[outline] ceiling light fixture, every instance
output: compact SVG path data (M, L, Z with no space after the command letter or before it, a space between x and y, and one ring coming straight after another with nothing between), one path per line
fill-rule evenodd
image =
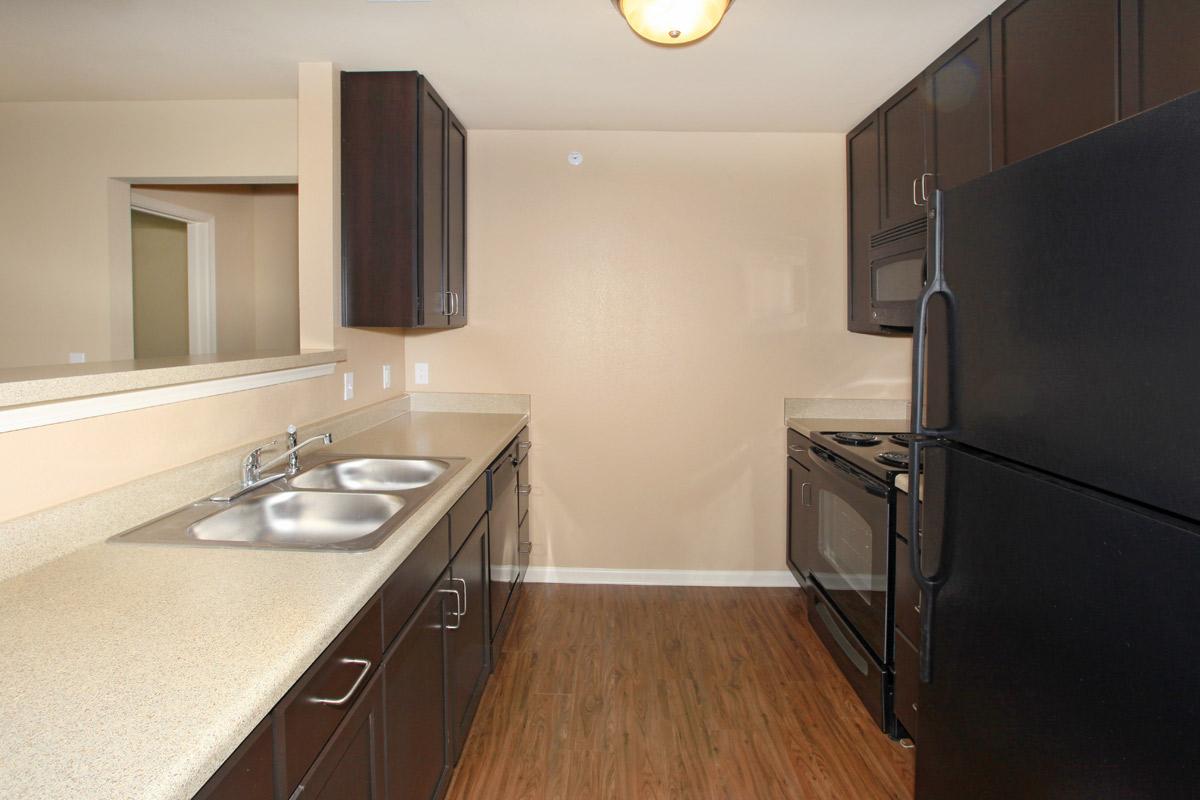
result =
M733 0L613 0L613 4L624 17L634 32L650 42L665 45L681 45L696 41L706 36L718 26Z

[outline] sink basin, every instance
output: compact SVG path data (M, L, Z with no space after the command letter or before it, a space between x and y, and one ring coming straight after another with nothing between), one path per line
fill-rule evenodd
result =
M292 478L289 482L292 487L299 489L359 492L396 492L409 491L427 486L435 481L452 466L447 460L431 458L387 458L356 457L326 461Z
M463 457L383 457L345 453L326 453L325 458L295 476L272 481L227 503L204 499L111 537L114 542L346 552L370 550L382 543L469 462ZM223 494L236 493L240 486L234 486Z
M331 549L367 549L376 543L370 538L406 506L403 498L387 495L362 493L312 492L283 491L260 496L241 502L192 524L187 530L189 538L212 543L237 543L283 547Z

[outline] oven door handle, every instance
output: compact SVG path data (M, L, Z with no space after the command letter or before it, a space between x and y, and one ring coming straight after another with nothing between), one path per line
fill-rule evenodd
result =
M817 446L812 446L809 451L811 461L824 471L836 478L853 482L864 491L874 496L883 498L887 498L887 488L882 484L859 473L848 466L843 464L831 454Z

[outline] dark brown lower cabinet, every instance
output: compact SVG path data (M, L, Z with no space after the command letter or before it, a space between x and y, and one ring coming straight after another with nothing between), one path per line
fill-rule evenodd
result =
M918 727L919 654L915 646L897 629L896 636L894 662L894 710L895 716L913 741L917 741Z
M195 796L193 800L272 800L274 796L273 765L273 755L270 717L267 717L246 739L220 769Z
M295 792L288 800L385 800L383 683L380 675L376 674L359 697Z
M494 641L501 637L509 615L509 602L520 575L519 548L518 462L516 442L513 442L489 468L491 491L489 511L489 552L490 567L489 584L492 636Z
M387 727L386 742L386 774L389 800L428 800L439 795L450 774L450 765L446 725L446 691L444 679L446 668L444 631L448 614L453 619L453 601L449 613L445 602L447 581L442 580L434 586L385 656L382 668Z
M450 579L454 589L463 592L463 612L453 628L447 628L448 705L451 733L453 762L457 762L465 744L478 702L489 674L490 630L487 619L487 609L488 521L486 514L477 524L450 565Z

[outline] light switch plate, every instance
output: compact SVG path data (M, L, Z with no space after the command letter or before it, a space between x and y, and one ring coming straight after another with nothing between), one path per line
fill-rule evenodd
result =
M344 393L344 400L351 400L354 396L354 374L352 371L344 373L343 377Z
M382 365L382 386L384 390L391 388L392 382L392 367L388 364Z
M414 380L417 385L427 385L429 382L429 367L428 363L422 362L415 363L414 376Z

